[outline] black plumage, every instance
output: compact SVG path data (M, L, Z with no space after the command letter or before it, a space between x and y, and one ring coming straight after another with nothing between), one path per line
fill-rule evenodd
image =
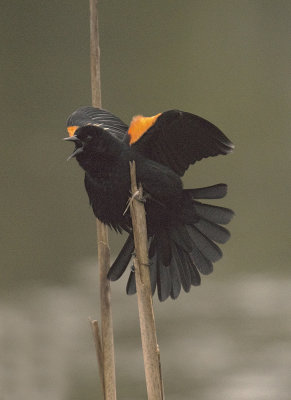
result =
M221 199L227 194L227 185L219 184L202 188L183 190L181 177L189 166L202 158L230 153L234 147L227 137L214 125L202 118L182 111L172 110L147 118L141 116L135 117L129 127L108 111L91 107L82 107L74 112L69 118L67 124L71 136L65 139L75 143L75 150L71 156L76 158L80 165L85 171L85 185L95 216L115 230L128 232L128 238L108 274L109 280L117 280L124 272L131 260L134 249L130 214L126 207L130 192L129 161L136 160L137 181L143 184L149 241L150 275L153 294L157 289L159 300L164 301L169 297L178 298L182 287L188 293L192 285L196 286L200 284L200 273L206 275L212 272L214 263L222 257L222 252L216 243L225 243L230 237L229 231L222 226L231 220L233 213L230 209L202 203L198 199ZM132 267L126 289L128 294L136 293L135 274Z

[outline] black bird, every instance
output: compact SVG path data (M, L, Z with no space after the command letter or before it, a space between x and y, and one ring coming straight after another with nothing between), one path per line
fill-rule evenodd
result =
M164 301L170 296L175 300L179 295L181 287L188 293L191 285L198 286L201 281L200 274L210 274L213 270L213 263L222 258L222 252L215 242L224 244L230 237L229 231L220 225L228 224L234 213L230 209L201 203L200 199L221 199L227 194L227 185L222 183L207 187L192 189L183 189L181 177L190 165L203 158L231 153L235 147L230 140L215 126L206 120L190 113L177 110L170 110L151 117L135 116L129 127L108 111L88 106L79 108L68 118L67 127L70 136L64 139L75 143L75 150L69 158L75 157L85 172L85 185L94 214L100 220L118 232L125 231L130 233L121 251L109 271L108 278L113 281L119 279L130 262L134 248L131 221L129 211L125 212L130 193L129 161L135 160L136 164L137 181L141 183L144 191L149 245L150 273L153 294L157 285L159 301ZM132 267L126 289L128 295L136 292L134 269Z

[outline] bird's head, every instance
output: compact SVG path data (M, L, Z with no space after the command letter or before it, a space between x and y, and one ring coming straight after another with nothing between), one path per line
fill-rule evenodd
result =
M75 157L83 169L87 171L98 168L106 160L113 157L117 150L119 152L119 141L111 134L111 130L116 126L108 124L108 117L109 113L97 108L90 107L81 107L71 114L67 121L67 132L70 135L63 140L73 142L75 145L75 149L68 159L69 160Z
M96 126L91 124L87 124L82 126L68 126L67 129L69 136L63 139L66 141L72 142L75 144L75 148L73 152L68 159L69 160L76 157L79 162L85 158L91 158L95 153L95 155L102 150L102 141L99 140L102 130Z

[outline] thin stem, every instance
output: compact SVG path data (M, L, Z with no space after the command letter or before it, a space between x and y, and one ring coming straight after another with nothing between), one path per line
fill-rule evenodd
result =
M98 12L98 0L90 0L90 49L91 71L91 82L92 102L93 107L101 107L101 86L100 63L100 56L99 35Z
M134 261L139 313L141 336L143 352L147 391L149 400L163 400L163 387L161 374L160 357L157 339L152 300L151 287L149 271L149 264L147 246L147 231L144 204L140 201L142 198L142 187L137 187L136 179L135 162L130 163L131 186L131 190L134 195L130 203L130 209L131 213L134 237L136 257Z
M99 375L100 381L102 384L103 396L104 394L104 376L103 359L103 355L101 337L98 322L97 320L93 320L89 319L89 320L91 327L94 341L95 345L96 355L99 367Z
M99 360L99 368L103 373L103 378L104 396L105 400L116 400L116 388L115 367L114 352L113 329L111 302L111 297L110 284L107 275L110 265L110 256L108 240L108 231L106 226L97 219L97 236L98 258L100 294L101 310L101 320L102 356L103 354L102 364ZM101 92L100 61L99 33L98 24L98 0L90 0L90 41L91 75L92 105L96 107L101 107ZM95 343L100 341L100 337L95 339Z

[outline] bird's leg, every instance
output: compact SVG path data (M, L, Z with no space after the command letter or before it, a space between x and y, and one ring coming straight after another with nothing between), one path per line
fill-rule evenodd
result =
M151 195L148 193L144 194L145 195L138 197L140 198L137 198L138 201L144 204L145 204L148 199L151 199Z
M125 210L123 214L124 215L125 215L129 208L132 203L133 200L135 199L140 202L144 203L146 202L146 198L150 195L143 196L140 189L133 193L132 195L129 199L127 203L126 209Z

